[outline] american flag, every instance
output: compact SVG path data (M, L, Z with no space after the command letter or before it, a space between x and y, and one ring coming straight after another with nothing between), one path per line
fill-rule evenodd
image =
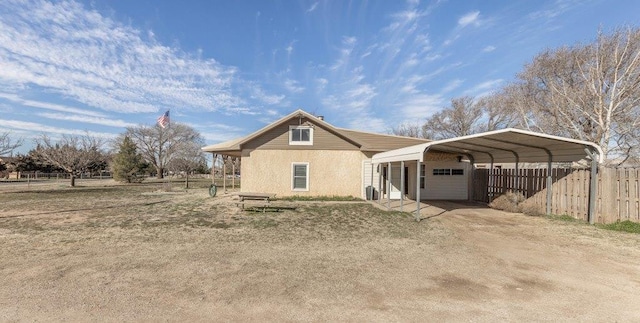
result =
M163 128L165 128L170 123L169 110L167 110L164 114L157 119L158 124Z

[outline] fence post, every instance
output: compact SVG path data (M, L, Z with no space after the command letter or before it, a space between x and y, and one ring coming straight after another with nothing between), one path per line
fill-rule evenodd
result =
M591 159L591 169L589 191L589 200L588 217L589 223L593 225L595 223L595 219L594 215L595 211L595 202L597 186L597 180L596 175L597 177L598 163L598 154L590 149L586 148L585 147L585 151Z

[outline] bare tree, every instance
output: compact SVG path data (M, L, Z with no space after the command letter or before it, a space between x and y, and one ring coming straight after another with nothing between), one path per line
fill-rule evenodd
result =
M465 96L451 99L451 106L429 117L422 128L427 137L433 139L443 139L467 135L479 132L479 122L482 115L482 108L475 102L473 97Z
M141 154L145 160L155 167L158 178L163 178L165 169L171 163L173 159L179 157L181 152L195 144L200 147L204 145L204 141L199 132L187 125L179 123L172 123L169 127L163 128L158 125L150 126L141 125L134 127L128 127L124 135L130 137L136 144Z
M36 140L36 149L33 151L36 158L50 164L63 170L70 175L70 186L75 186L75 178L83 172L88 171L97 164L104 164L106 156L102 151L103 141L98 138L87 135L83 136L74 136L64 135L59 141L53 142L47 135L43 135Z
M14 150L22 145L23 141L21 138L13 140L10 136L10 132L4 132L0 133L0 156L3 156L10 153Z
M189 177L190 173L197 169L201 168L204 163L206 166L206 160L203 153L201 149L202 145L198 142L192 142L190 143L186 143L182 148L171 161L169 168L177 172L184 172L185 176L185 188L189 188Z
M519 124L518 111L512 108L512 103L508 101L505 101L505 96L495 95L481 98L476 104L482 109L482 115L481 122L478 127L477 130L481 132L486 131L490 131L512 127L517 127Z
M518 76L517 82L506 87L502 93L520 115L520 125L525 128L594 142L600 145L608 159L612 159L622 157L622 161L631 156L638 156L640 147L638 128L640 124L640 28L628 28L615 30L611 35L599 32L596 40L588 44L582 44L545 51L534 58Z
M426 138L423 129L422 125L418 123L404 123L392 128L389 132L394 135L400 136L420 138Z

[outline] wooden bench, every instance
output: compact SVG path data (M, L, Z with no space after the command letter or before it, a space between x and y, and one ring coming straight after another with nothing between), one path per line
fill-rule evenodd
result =
M250 200L259 201L263 201L267 204L264 206L268 206L270 202L275 196L275 194L263 193L241 192L237 194L239 198L239 203L237 203L237 205L242 207L242 209L244 209L245 201Z

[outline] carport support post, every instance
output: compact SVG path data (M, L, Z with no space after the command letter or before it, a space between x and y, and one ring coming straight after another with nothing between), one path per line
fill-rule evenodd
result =
M222 155L222 159L223 177L223 190L226 194L226 158L227 160L226 156Z
M378 181L379 187L378 185L379 191L378 200L378 204L381 204L382 194L382 173L383 169L382 164L379 164L377 165L378 169Z
M211 167L211 184L216 184L216 155L215 153L211 153L211 160L213 161Z
M387 190L387 207L389 211L392 208L390 207L391 201L391 197L390 199L391 193L391 183L392 175L391 166L391 162L388 162L387 165L388 165L387 170L387 184L386 182Z
M468 190L468 201L474 201L475 199L474 193L475 193L475 166L475 160L472 155L466 155L470 162L470 169L471 175L470 177L471 181L470 186L469 184L467 188Z
M236 161L235 157L233 157L231 158L232 164L232 190L236 189L235 188L235 182L236 168L235 170Z
M421 164L420 160L417 160L416 175L416 202L417 206L416 215L415 214L416 221L420 221L420 176Z
M400 198L401 196L400 203L400 212L403 212L404 190L405 192L404 184L405 186L404 179L404 161L401 161L400 182Z

